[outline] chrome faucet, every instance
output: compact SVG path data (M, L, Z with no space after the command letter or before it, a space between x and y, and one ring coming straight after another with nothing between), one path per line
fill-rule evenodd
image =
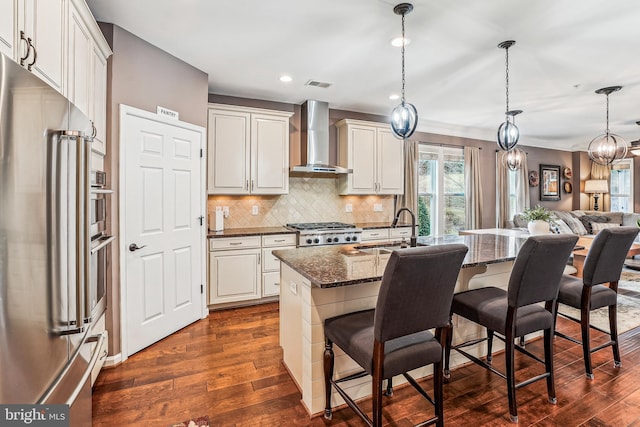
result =
M391 225L392 229L396 227L399 219L400 214L404 211L408 212L412 219L412 234L410 238L410 247L417 247L416 226L416 218L414 213L407 207L403 207L396 212L396 215Z

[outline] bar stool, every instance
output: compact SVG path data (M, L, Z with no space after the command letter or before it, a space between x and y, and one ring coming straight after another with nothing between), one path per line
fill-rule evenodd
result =
M401 374L435 407L435 416L424 423L443 426L443 395L442 356L454 288L463 260L468 248L460 243L425 247L410 248L393 251L384 272L375 309L366 310L326 319L324 325L325 340L324 363L325 389L326 395L325 418L332 419L331 389L332 385L351 408L370 426L382 426L382 381L388 379L387 392L391 394L391 378ZM363 377L368 374L372 376L373 421L372 421L339 384L354 379ZM360 372L338 379L333 379L334 363L334 343L363 368ZM432 399L407 372L430 364L434 365L434 388ZM435 336L428 331L435 327Z
M601 230L596 235L585 259L582 278L566 275L562 276L557 302L579 309L581 314L579 319L557 312L563 317L581 324L582 341L556 331L555 335L582 345L586 377L590 380L594 378L590 354L611 345L613 354L615 367L621 367L621 362L617 332L617 295L618 283L626 256L639 231L638 227L616 227ZM606 331L590 324L590 311L603 307L608 307L610 331ZM594 329L609 335L609 341L591 349L590 344L590 329Z
M529 237L520 250L515 261L510 277L507 291L494 287L487 287L470 290L453 295L452 312L486 328L487 338L475 339L452 347L452 333L447 333L447 344L445 352L445 376L449 376L450 352L452 348L473 362L495 373L507 381L510 420L517 423L516 389L542 379L546 378L549 402L556 404L555 387L553 377L553 352L552 343L555 321L556 299L563 270L579 237L572 235L542 235ZM545 373L516 384L514 362L514 350L518 350L545 365ZM514 339L536 331L544 331L544 360L525 349L514 344ZM506 375L491 366L492 354L492 343L494 335L505 342L505 355ZM487 340L487 358L486 362L466 352L464 348ZM545 302L544 308L539 304Z

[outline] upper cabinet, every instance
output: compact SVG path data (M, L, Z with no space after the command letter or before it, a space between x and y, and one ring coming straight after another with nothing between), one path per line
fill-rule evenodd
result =
M208 115L208 194L287 194L289 189L289 120L293 113L287 112L214 104L210 104Z
M111 51L84 0L72 0L69 9L69 29L68 38L69 44L68 77L68 98L81 110L88 116L92 123L94 139L92 145L93 151L105 155L106 127L106 96L107 74L107 58L111 55Z
M354 170L351 174L341 176L338 181L338 187L340 195L357 194L404 194L404 146L403 141L396 138L386 124L348 119L344 119L335 124L338 130L338 165Z
M12 58L14 57L16 26L16 17L17 15L16 4L14 0L0 0L0 52Z
M55 89L64 94L65 90L66 42L66 26L67 0L0 0L0 51L13 59L21 65L37 75Z
M64 95L89 117L93 124L94 143L93 150L101 154L105 154L106 127L106 97L107 59L111 54L111 50L84 0L0 0L0 51L10 57Z

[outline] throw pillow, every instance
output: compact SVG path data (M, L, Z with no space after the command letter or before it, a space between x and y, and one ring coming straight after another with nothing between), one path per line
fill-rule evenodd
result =
M588 234L588 232L582 222L577 218L573 217L568 217L570 218L564 219L564 220L574 233L580 236Z
M564 220L560 219L554 219L551 223L551 227L556 229L558 234L574 234L573 230L572 230Z
M588 234L594 234L592 227L592 223L606 223L611 219L602 215L585 215L579 218L579 219L583 224Z
M554 211L557 217L561 219L568 225L572 232L572 233L580 236L588 234L586 229L580 220L574 216L570 213L565 211Z
M605 223L599 223L593 222L592 224L591 222L592 230L592 234L596 234L603 229L607 228L611 228L620 227L620 224L607 222Z
M513 222L515 227L520 228L527 228L529 222L525 220L522 214L515 214L513 218Z

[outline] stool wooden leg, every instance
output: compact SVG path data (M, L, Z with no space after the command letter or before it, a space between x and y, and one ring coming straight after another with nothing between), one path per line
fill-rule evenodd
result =
M328 339L326 339L324 353L323 357L324 365L325 393L325 397L326 401L325 406L324 418L329 420L332 418L331 399L331 380L333 376L334 366L334 353L332 348L334 344Z
M609 313L610 335L611 335L612 347L614 359L614 367L621 367L621 360L618 340L617 327L617 305L613 305L608 307Z

